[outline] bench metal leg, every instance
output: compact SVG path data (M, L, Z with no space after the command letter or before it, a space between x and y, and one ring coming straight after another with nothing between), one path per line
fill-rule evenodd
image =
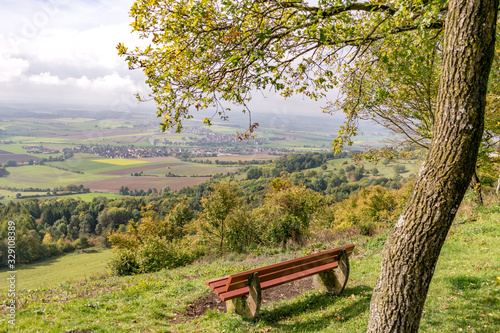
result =
M314 275L313 280L313 284L316 289L332 293L336 295L341 294L345 287L348 281L349 273L349 262L348 255L345 250L341 250L338 256L338 267L335 271L333 270L318 274Z
M227 312L234 312L244 317L256 318L259 315L262 297L261 294L260 280L258 274L259 273L253 273L250 277L247 285L249 286L250 291L248 296L246 296L226 301Z

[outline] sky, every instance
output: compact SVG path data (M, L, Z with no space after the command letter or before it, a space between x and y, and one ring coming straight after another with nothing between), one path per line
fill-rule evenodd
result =
M124 59L117 56L116 45L120 42L136 45L137 39L131 34L130 19L127 13L133 1L99 0L2 0L0 15L0 103L5 105L18 103L60 105L79 105L83 107L109 109L132 108L138 105L132 95L145 91L144 76L141 71L129 71Z
M129 10L134 0L0 0L0 106L15 106L19 104L39 106L65 107L69 106L86 109L122 111L147 110L154 114L156 107L153 102L139 103L134 97L136 93L148 93L143 72L139 70L130 71L124 58L117 56L116 45L121 42L130 47L140 43L136 35L131 33ZM326 102L315 102L299 97L284 100L281 96L268 92L264 97L259 93L255 93L253 101L249 105L252 111L269 113L277 115L288 114L307 114L321 115L321 108Z

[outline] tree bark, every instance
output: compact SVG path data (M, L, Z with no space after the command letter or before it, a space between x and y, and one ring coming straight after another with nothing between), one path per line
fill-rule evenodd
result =
M474 172L479 145L483 134L485 101L488 77L494 52L495 27L499 0L450 0L445 32L442 71L438 95L436 118L431 145L427 158L420 171L412 194L396 225L391 231L384 248L381 270L371 301L368 332L417 332L428 290L441 249L453 220Z

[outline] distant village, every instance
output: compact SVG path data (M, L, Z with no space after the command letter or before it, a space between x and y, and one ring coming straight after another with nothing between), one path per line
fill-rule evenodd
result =
M70 149L75 153L87 153L109 158L119 158L126 159L141 158L162 157L173 156L182 159L186 159L196 157L214 157L228 155L248 155L257 154L280 155L287 152L292 152L288 149L279 149L264 147L244 147L222 148L198 148L190 149L165 146L147 147L123 146L101 145L91 144L93 145L79 145Z

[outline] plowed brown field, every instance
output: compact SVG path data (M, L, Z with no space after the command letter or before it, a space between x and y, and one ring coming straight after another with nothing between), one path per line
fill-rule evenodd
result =
M147 190L150 188L154 188L160 190L167 186L172 190L179 190L185 187L187 187L200 184L210 179L210 177L163 177L141 176L136 177L132 176L122 177L99 181L90 182L83 185L93 191L118 193L121 186L125 186L132 190Z
M146 171L156 169L165 168L165 173L169 172L168 171L167 166L168 168L169 164L154 164L152 165L145 165L134 167L124 169L108 171L99 173L99 174L108 175L129 175L132 173L137 173L142 171ZM184 165L186 164L184 163L175 163L175 166Z

